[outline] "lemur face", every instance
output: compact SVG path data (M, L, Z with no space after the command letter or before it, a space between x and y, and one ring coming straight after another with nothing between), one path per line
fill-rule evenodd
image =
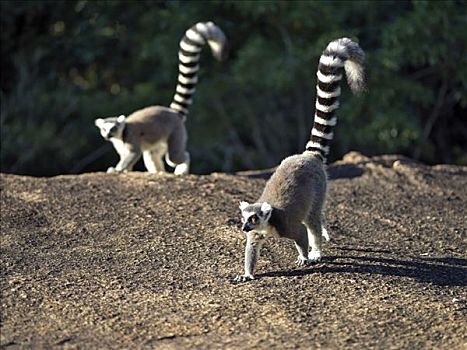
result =
M257 203L251 204L242 201L239 207L241 211L242 215L242 231L247 232L254 230L259 231L265 231L267 228L269 219L271 218L272 208L270 204L265 202L261 203Z
M122 133L125 121L125 117L126 116L122 115L117 118L115 117L104 118L99 118L95 120L95 124L100 130L102 137L107 140L111 138L121 138Z

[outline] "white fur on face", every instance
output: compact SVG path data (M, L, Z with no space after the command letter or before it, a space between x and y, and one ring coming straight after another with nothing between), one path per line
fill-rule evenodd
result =
M254 207L249 208L251 204L245 201L241 201L239 207L240 211L241 209L242 221L243 223L247 221L248 219L248 218L257 213Z
M123 127L123 123L120 123L119 127L119 130L111 135L110 134L111 129L116 125L119 124L118 122L111 122L107 121L104 119L98 118L100 119L96 119L95 124L100 130L100 134L101 134L103 138L107 139L111 137L120 138L121 136L121 132ZM121 120L120 116L119 119Z
M247 208L250 204L248 202L242 201L241 200L239 207L241 211L242 211Z
M95 120L95 125L100 128L102 127L105 122L104 119L100 118L99 118Z
M263 202L261 206L261 210L264 216L268 216L272 210L272 206L268 203L267 202Z
M242 209L241 213L242 217L242 222L246 222L252 215L257 214L253 211L243 211Z
M105 122L100 128L101 135L105 138L109 137L110 131L115 125L115 123L111 123Z
M267 230L268 222L271 216L272 208L270 204L265 202L261 204L261 208L257 205L251 205L247 202L242 201L239 207L241 211L242 219L243 223L247 222L250 217L254 215L258 216L258 220L254 226L254 230L259 231L263 231Z

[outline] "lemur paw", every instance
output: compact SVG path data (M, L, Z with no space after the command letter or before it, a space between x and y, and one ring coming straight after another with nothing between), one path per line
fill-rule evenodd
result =
M114 167L110 167L107 169L107 173L126 173L129 171L125 169L126 170L118 170L118 169Z
M238 275L234 278L234 282L245 282L250 281L255 279L253 275Z
M308 254L308 259L309 263L315 263L320 261L321 259L321 251L310 251Z
M296 265L301 266L299 267L304 266L310 263L309 259L305 258L301 256L298 256L297 260L296 261Z
M174 172L175 175L185 175L189 173L189 165L185 163L183 163L176 166Z

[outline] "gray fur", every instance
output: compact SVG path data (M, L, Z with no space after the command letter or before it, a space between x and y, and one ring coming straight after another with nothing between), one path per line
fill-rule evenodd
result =
M322 219L322 213L327 191L327 178L323 163L319 157L311 152L306 151L301 154L291 156L283 160L267 183L260 198L253 205L242 201L241 208L244 219L243 230L246 231L247 239L245 251L245 273L236 277L235 281L245 281L253 278L254 269L260 253L259 249L264 242L267 236L275 236L294 240L298 253L297 264L301 266L313 262L307 257L310 244L312 251L321 253ZM263 203L268 203L272 208L268 220L263 220L266 214L261 210ZM256 224L244 220L250 217L255 214L259 219ZM316 252L315 260L319 260L320 255Z
M134 165L144 152L144 162L149 172L164 172L163 157L167 150L167 153L169 162L177 167L181 164L188 166L189 159L189 155L186 151L187 135L186 129L184 123L179 114L169 108L158 106L152 106L134 112L123 121L119 121L115 118L96 119L96 125L101 128L101 132L105 138L112 142L120 156L120 160L115 168L109 168L108 172L120 172L131 171ZM113 124L116 132L105 135L102 130L106 124Z
M292 239L298 252L297 264L301 266L321 260L322 237L329 241L328 231L324 228L324 208L327 192L327 176L324 166L328 149L327 143L331 140L333 135L332 130L335 124L334 110L339 106L334 102L340 94L340 89L327 87L325 91L316 90L324 105L317 102L317 106L323 109L315 119L313 130L305 151L301 154L291 156L284 159L266 184L262 194L256 203L252 204L245 202L240 203L243 220L242 230L246 232L247 240L245 250L245 271L243 275L236 276L234 280L240 282L254 279L254 269L259 256L261 246L269 235ZM325 83L340 80L339 70L344 66L346 72L349 85L354 92L361 92L364 87L364 54L359 45L347 38L342 38L331 42L321 56L318 68L318 79ZM324 132L321 123L328 129ZM329 103L323 103L328 99L332 99Z

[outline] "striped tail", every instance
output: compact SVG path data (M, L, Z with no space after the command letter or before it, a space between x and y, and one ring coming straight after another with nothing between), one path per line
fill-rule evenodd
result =
M325 161L329 151L329 144L333 138L333 129L337 122L337 117L335 112L339 107L338 97L341 95L340 82L343 70L345 70L347 81L352 92L356 94L362 92L365 88L365 54L358 44L347 38L340 38L329 43L327 47L323 52L319 61L317 76L318 80L317 89L317 95L313 127L311 133L310 139L306 146L306 150L316 153Z
M210 46L213 56L219 60L223 60L227 53L227 41L225 36L221 29L212 22L199 22L187 30L184 36L180 42L180 49L178 54L179 60L179 69L178 82L173 100L170 105L170 108L176 111L185 118L188 113L188 109L192 103L192 99L198 79L197 75L199 68L200 53L203 47L206 43Z

